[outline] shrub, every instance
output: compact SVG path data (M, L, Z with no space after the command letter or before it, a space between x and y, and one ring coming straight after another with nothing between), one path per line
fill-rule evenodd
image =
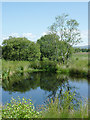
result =
M45 69L47 71L52 72L56 72L57 68L57 63L53 61L42 61L41 64L41 69Z
M41 67L40 61L36 60L37 61L30 62L28 69L29 68L38 69L42 68Z
M26 100L25 98L20 99L19 96L17 100L16 100L12 98L12 99L9 104L8 102L7 104L3 106L2 113L2 118L36 118L40 116L40 112L36 111L34 105L32 103L31 99Z
M44 59L44 61L35 61L30 63L29 68L37 69L41 69L45 71L54 72L56 72L57 68L56 65L57 67L57 63L53 61L51 61Z
M79 60L79 58L76 58L76 60Z

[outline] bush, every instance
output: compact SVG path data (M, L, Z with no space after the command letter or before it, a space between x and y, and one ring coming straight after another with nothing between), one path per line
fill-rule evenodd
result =
M79 58L76 58L76 60L79 60Z
M23 66L18 66L20 67L17 67L16 71L19 72L23 72L24 70Z
M18 100L16 100L12 98L12 99L9 104L8 102L4 107L3 105L2 114L2 118L36 118L40 116L40 112L36 111L33 104L32 103L31 99L26 100L25 98L22 98L21 101L19 97Z
M41 67L40 61L36 60L37 61L30 62L29 68L38 69L42 68Z
M31 62L29 66L29 68L37 69L41 69L45 71L54 72L56 72L57 68L56 65L57 67L57 63L53 61L45 60L43 61L39 61Z
M52 61L42 61L41 64L41 69L45 69L47 71L52 72L56 72L57 68L57 66L56 62Z

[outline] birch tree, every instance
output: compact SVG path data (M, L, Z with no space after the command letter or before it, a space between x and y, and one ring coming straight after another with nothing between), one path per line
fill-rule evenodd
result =
M62 46L60 50L61 50L61 55L64 63L66 57L68 59L70 54L69 54L71 49L70 48L74 45L75 45L81 41L81 37L80 32L78 28L79 27L79 23L74 19L70 19L67 17L70 17L66 14L63 14L60 16L55 17L55 21L49 28L49 32L52 33L59 35L60 39L59 37L59 41L64 41L68 43L67 49L65 53L65 51L63 51Z

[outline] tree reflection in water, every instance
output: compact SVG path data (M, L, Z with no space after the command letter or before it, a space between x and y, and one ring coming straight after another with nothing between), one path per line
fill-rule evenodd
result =
M37 73L24 73L23 75L21 74L16 74L12 76L7 80L4 79L2 83L2 86L5 91L13 92L17 91L15 92L23 92L30 91L32 89L38 89L36 88L41 87L39 88L45 91L50 93L49 94L46 99L46 103L49 98L49 101L52 97L54 103L55 97L59 97L59 99L62 95L63 97L63 90L66 90L70 92L70 93L74 91L75 91L76 87L70 85L70 81L68 80L74 80L69 77L64 75L62 75L53 73L43 72L39 72ZM76 93L76 97L77 97L80 95ZM77 79L79 80L78 77Z

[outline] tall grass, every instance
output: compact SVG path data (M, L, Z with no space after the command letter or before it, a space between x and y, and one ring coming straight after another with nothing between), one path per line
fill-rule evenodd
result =
M35 109L34 105L32 103L31 99L26 100L25 98L20 99L19 97L17 100L16 100L12 98L11 102L6 104L6 105L3 106L2 113L2 118L88 118L88 107L87 100L84 100L82 104L82 101L76 102L78 103L73 103L73 99L75 99L75 95L73 92L72 96L70 93L69 95L69 91L65 91L63 95L63 98L59 100L59 98L55 98L55 101L52 100L48 102L49 103L44 106L38 107L40 108Z
M73 92L71 95L69 91L65 91L63 95L60 99L60 100L57 98L56 97L54 103L52 99L51 102L50 101L45 111L43 109L43 117L46 118L88 118L88 105L87 100L83 99L83 100L84 101L80 100L77 102L75 102L75 95Z
M31 61L32 62L26 61L8 61L2 60L2 75L3 79L8 79L8 77L9 77L15 73L15 74L19 73L30 72L34 72L43 71L56 72L57 68L56 67L56 63L53 61L33 61L35 62Z
M28 62L30 61L8 61L2 60L2 78L4 79L8 79L8 77L9 77L15 73L19 73L23 72L27 70L30 63Z
M5 78L9 78L7 77L13 74L13 73L29 71L29 72L42 71L56 72L56 71L60 73L63 73L73 75L87 77L88 73L88 54L85 54L80 53L76 54L73 54L71 58L63 64L54 62L54 61L45 60L41 62L42 61L31 61L33 62L25 61L8 61L2 60L2 77Z
M64 64L59 64L57 65L58 69L57 72L62 73L66 73L71 75L80 76L87 77L88 73L88 66L89 68L88 63L88 54L84 53L83 54L81 53L75 53L77 54L73 54L71 58L70 57L69 61Z

